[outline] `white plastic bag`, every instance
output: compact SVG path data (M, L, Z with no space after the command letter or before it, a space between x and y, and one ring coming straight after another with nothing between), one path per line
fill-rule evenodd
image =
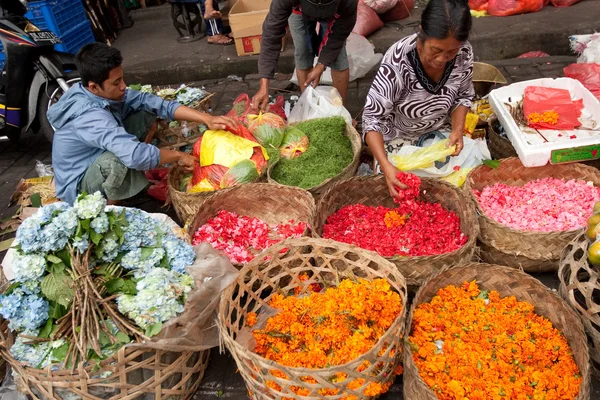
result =
M427 168L418 170L410 171L416 175L422 177L429 177L438 178L445 177L454 172L456 167L465 168L470 168L475 167L481 164L483 160L489 160L491 157L486 141L483 139L478 139L474 140L467 137L463 137L463 141L464 145L463 149L459 155L455 157L451 157L447 164L440 168L434 166ZM404 145L395 155L409 155L422 148L417 146L408 146ZM436 138L424 141L423 148L444 139ZM447 136L447 134L442 135Z
M395 7L398 2L398 0L364 0L365 4L372 8L375 11L379 14L382 14L390 10Z
M307 120L337 116L342 116L348 125L352 123L352 118L349 112L343 105L342 99L336 88L323 86L315 88L307 87L297 103L290 113L288 120L288 124L296 123Z
M364 37L355 33L351 33L346 42L346 49L348 56L350 75L350 82L354 81L363 77L375 66L380 63L381 59L383 58L383 54L379 53L375 53L373 44ZM332 85L333 82L330 68L327 68L321 76L320 85ZM295 71L290 81L298 86L298 79ZM314 66L318 61L318 56L314 60Z
M583 35L574 35L569 37L571 49L575 53L579 55L577 62L580 63L600 63L600 33L593 33L595 34Z

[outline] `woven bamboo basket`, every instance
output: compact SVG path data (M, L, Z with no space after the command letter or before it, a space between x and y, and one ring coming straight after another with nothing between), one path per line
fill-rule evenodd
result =
M436 294L438 290L449 285L461 286L463 282L476 280L480 288L487 291L494 290L498 292L501 297L515 296L518 301L524 301L534 305L536 314L543 316L552 322L553 326L563 333L572 349L574 359L580 370L582 381L576 400L586 400L590 398L590 372L588 346L581 322L577 314L558 296L536 279L520 271L514 269L496 265L471 263L444 271L432 277L419 289L414 300L407 324L408 335L410 332L415 308L421 304L429 302ZM406 339L404 346L404 374L403 379L405 400L437 400L438 398L420 377L419 372L413 360L409 341Z
M232 354L250 392L254 399L338 399L352 395L360 399L367 399L363 392L370 382L386 383L394 379L393 370L400 364L407 298L405 282L403 277L392 264L374 253L362 250L357 247L331 241L309 238L285 240L270 248L242 269L236 282L224 291L221 299L218 320L224 343ZM322 369L311 369L287 367L266 359L249 350L238 341L249 312L259 312L262 307L267 307L272 296L276 293L287 294L297 286L305 290L313 283L323 283L327 285L337 285L344 277L371 279L384 278L402 298L402 312L373 348L353 361L346 364ZM364 384L355 390L345 388L349 383L358 378L365 378ZM337 395L321 396L318 389L340 389ZM347 373L349 378L338 382L331 381L331 377L341 372ZM305 396L299 396L292 391L292 387L308 390ZM366 360L372 365L361 373L356 370ZM301 273L308 273L312 278L303 282L298 278ZM276 390L267 386L267 382L275 383L281 390ZM315 384L305 382L307 376L319 382ZM275 377L274 373L287 379Z
M421 193L419 200L432 203L439 203L445 208L456 213L460 219L462 232L468 236L468 242L461 248L451 253L432 256L402 257L385 257L390 261L394 263L406 279L409 286L419 286L423 280L439 270L471 261L476 247L476 241L479 229L475 215L474 206L466 194L451 184L432 178L422 178ZM318 236L322 235L323 227L330 216L345 206L359 203L371 206L378 206L395 207L383 175L355 177L335 184L322 196L318 204L314 226L314 234Z
M585 233L581 233L565 248L561 258L559 271L560 287L560 294L579 314L583 323L588 339L594 375L600 380L600 268L592 265L588 262L588 248L589 242Z
M194 216L205 200L216 192L209 192L189 193L179 190L181 180L186 173L185 168L176 164L169 172L167 180L168 184L168 190L169 198L172 203L181 223L185 223L190 218Z
M353 152L353 160L341 173L336 176L323 181L320 185L307 189L312 194L317 198L328 190L333 185L337 182L355 176L359 166L360 162L362 147L362 141L361 136L358 132L352 125L346 124L345 136L350 140ZM267 172L267 178L270 183L279 183L271 178L271 173L273 169L278 163L275 163L270 166Z
M496 129L498 129L499 121L495 118L490 120L488 127L488 145L491 155L493 159L501 159L514 157L518 156L516 151L509 139L501 136L497 133Z
M141 347L125 346L112 356L100 362L100 368L82 363L73 369L53 369L51 365L44 369L37 369L25 366L13 358L9 350L15 340L8 327L0 333L0 353L17 375L15 379L18 390L34 399L54 399L61 400L75 396L86 399L100 399L121 400L138 398L159 400L190 399L198 388L206 370L210 353L209 351L191 352L170 352Z
M186 225L187 233L190 239L198 229L212 218L221 210L233 212L241 216L256 217L270 224L286 223L290 220L297 222L306 222L309 226L313 220L316 207L314 200L308 192L298 188L266 183L251 183L219 191L209 198L205 200L202 206ZM240 264L233 264L238 268L244 267ZM308 226L305 235L309 234L310 230Z
M530 232L514 230L499 223L486 216L473 195L473 190L481 190L485 187L498 183L504 183L508 185L521 186L530 181L542 178L551 177L558 179L579 179L593 182L594 186L600 186L600 173L597 169L581 164L549 165L532 168L524 167L518 158L502 159L500 166L496 169L481 165L470 172L463 188L469 193L474 202L479 216L480 232L479 239L488 248L496 251L482 251L481 256L484 261L512 267L521 267L527 272L540 272L557 271L560 257L564 248L577 234L580 230L559 232Z

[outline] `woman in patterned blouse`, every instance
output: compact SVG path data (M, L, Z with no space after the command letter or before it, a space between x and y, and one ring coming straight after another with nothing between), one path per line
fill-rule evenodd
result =
M365 139L378 164L378 170L385 175L390 193L393 197L399 196L396 187L405 188L395 177L398 171L388 159L388 153L395 153L405 144L414 144L421 136L437 131L447 131L450 145L456 145L456 156L462 151L465 119L474 95L472 79L473 57L471 45L467 42L472 23L467 0L431 0L423 12L419 33L402 39L389 49L384 58L368 95L363 117L363 131Z

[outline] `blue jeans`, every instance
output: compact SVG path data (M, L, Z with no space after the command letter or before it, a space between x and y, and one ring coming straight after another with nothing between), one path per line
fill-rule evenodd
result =
M214 32L209 21L205 19L207 36L212 36L220 34L224 34L224 27L221 19L217 19L213 21L215 21L218 31L219 32ZM208 1L212 1L213 7L215 11L219 11L219 6L217 0L200 0L200 6L203 18L206 11L205 2Z
M295 49L295 64L297 69L302 70L306 70L312 68L314 63L314 58L318 55L319 49L313 46L311 38L311 26L305 21L301 15L292 13L288 21ZM329 66L332 70L339 71L344 71L349 68L348 58L345 44L339 55L333 64ZM328 22L319 22L320 26L319 33L322 39L328 27Z

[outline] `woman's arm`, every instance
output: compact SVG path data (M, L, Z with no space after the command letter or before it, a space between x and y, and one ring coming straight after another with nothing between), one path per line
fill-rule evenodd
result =
M380 132L370 131L366 135L366 141L373 155L379 164L382 172L385 176L389 192L392 197L398 197L399 194L397 189L406 189L406 185L401 183L396 176L399 171L387 158L383 137Z
M454 109L451 113L451 117L452 131L449 138L449 144L458 146L453 156L459 155L463 148L463 134L466 116L472 104L475 94L473 82L473 52L470 44L467 42L461 51L459 63L466 71L458 91L457 97L455 101Z
M459 155L463 148L463 135L465 124L466 117L469 110L469 108L462 105L458 105L454 110L451 115L451 119L452 131L449 137L449 147L456 145L456 150L453 156Z

